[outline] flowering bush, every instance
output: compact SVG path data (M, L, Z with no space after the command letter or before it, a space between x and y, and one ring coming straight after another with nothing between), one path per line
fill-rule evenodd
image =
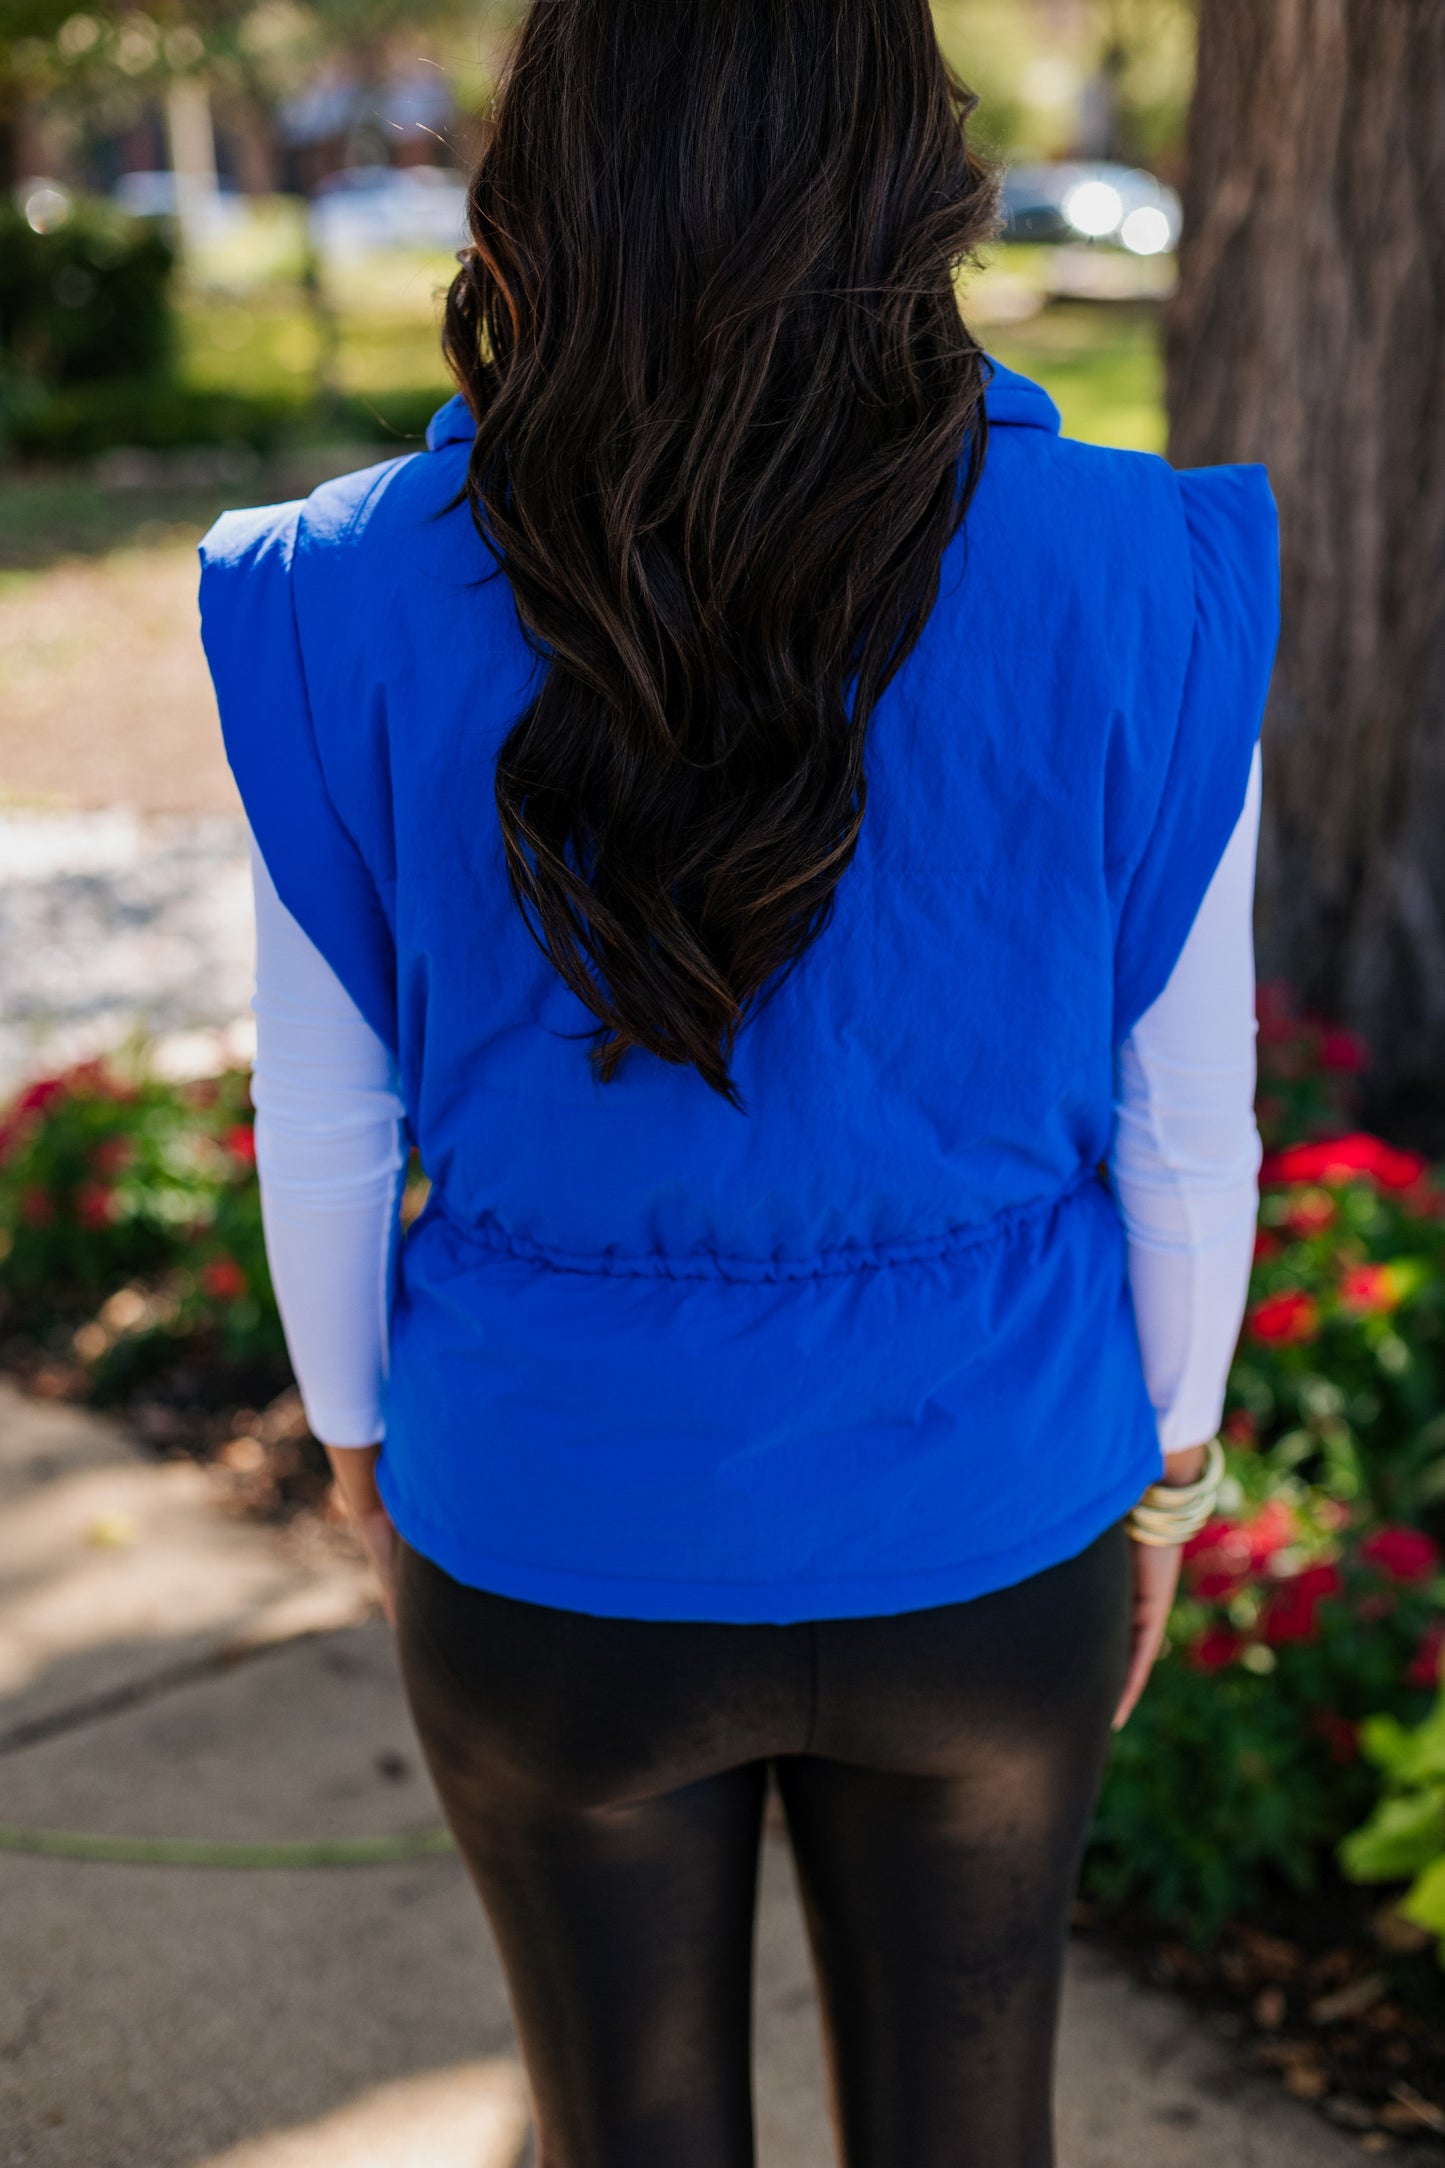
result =
M1370 1809L1380 1781L1360 1746L1360 1723L1374 1712L1400 1723L1419 1719L1435 1685L1445 1633L1445 1589L1438 1546L1445 1530L1445 1193L1422 1158L1361 1133L1299 1134L1347 1118L1363 1054L1354 1040L1295 1014L1277 990L1261 990L1259 1120L1267 1142L1256 1253L1243 1332L1230 1376L1225 1425L1229 1474L1222 1515L1188 1545L1167 1648L1144 1699L1113 1749L1087 1866L1086 1887L1107 1900L1133 1895L1207 1941L1231 1914L1257 1907L1280 1877L1298 1889L1313 1885L1344 1833Z
M1257 998L1259 1071L1255 1116L1266 1147L1310 1137L1338 1135L1349 1126L1359 1078L1367 1066L1367 1049L1351 1032L1298 1012L1288 988L1275 982L1260 985Z
M142 1044L134 1042L110 1061L88 1061L29 1085L0 1115L0 1359L24 1371L48 1362L82 1380L87 1397L109 1403L147 1393L165 1377L188 1406L270 1399L292 1384L289 1359L266 1259L247 1071L238 1067L192 1082L172 1082L149 1073ZM414 1165L401 1214L409 1225L425 1195L425 1178Z
M1278 1878L1297 1889L1311 1888L1338 1840L1372 1805L1378 1782L1360 1752L1360 1722L1382 1707L1410 1717L1424 1709L1439 1666L1445 1591L1437 1542L1415 1526L1356 1523L1347 1509L1297 1479L1280 1483L1262 1459L1247 1465L1238 1450L1231 1453L1231 1513L1212 1522L1187 1548L1168 1646L1143 1701L1115 1745L1095 1825L1086 1878L1090 1893L1112 1901L1136 1893L1158 1914L1209 1940L1230 1916L1259 1908Z
M247 1075L239 1070L195 1083L173 1083L148 1076L134 1059L129 1065L88 1062L30 1085L0 1117L0 1329L6 1337L79 1358L90 1371L99 1398L114 1397L145 1364L166 1359L184 1341L234 1361L261 1358L285 1365L285 1348L266 1266Z
M1423 1160L1364 1135L1347 1135L1333 1142L1305 1143L1267 1155L1261 1173L1262 1193L1250 1303L1230 1384L1229 1429L1239 1442L1253 1441L1276 1473L1294 1470L1344 1505L1406 1522L1439 1511L1445 1496L1445 1199Z

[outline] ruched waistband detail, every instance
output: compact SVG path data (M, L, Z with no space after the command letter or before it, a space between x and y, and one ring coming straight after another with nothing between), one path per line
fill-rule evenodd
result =
M1005 1208L987 1220L921 1238L874 1244L847 1244L804 1257L751 1257L734 1253L707 1251L681 1255L658 1252L573 1252L527 1239L491 1222L460 1222L433 1188L422 1218L439 1218L467 1245L561 1273L685 1281L719 1280L758 1283L800 1281L889 1268L923 1265L1002 1243L1037 1226L1092 1185L1104 1191L1097 1169L1084 1165L1070 1181L1052 1194Z

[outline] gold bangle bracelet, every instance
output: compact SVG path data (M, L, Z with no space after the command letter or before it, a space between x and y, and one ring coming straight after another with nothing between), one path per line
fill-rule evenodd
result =
M1136 1541L1156 1547L1173 1547L1184 1542L1202 1529L1214 1514L1225 1469L1224 1452L1217 1436L1207 1444L1205 1470L1194 1483L1187 1485L1152 1484L1127 1515L1128 1534Z

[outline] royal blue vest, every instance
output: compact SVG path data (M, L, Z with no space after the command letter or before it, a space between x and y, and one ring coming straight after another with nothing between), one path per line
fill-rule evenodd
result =
M1278 634L1278 534L1266 469L1253 463L1177 472L1159 457L1068 440L1043 388L994 364L985 470L922 637L872 719L862 840L826 930L739 1038L733 1070L747 1108L736 1112L689 1070L634 1052L606 1085L588 1065L592 1019L540 955L508 893L493 794L494 756L541 669L521 635L511 594L457 497L473 432L459 398L440 410L424 450L325 485L304 502L225 515L202 544L203 626L230 763L279 894L393 1051L431 1197L394 1254L381 1492L405 1539L464 1583L600 1615L769 1622L887 1613L964 1598L1038 1571L1084 1548L1161 1470L1157 1428L1143 1381L1121 1222L1102 1167L1111 1149L1115 1049L1164 986L1242 805Z

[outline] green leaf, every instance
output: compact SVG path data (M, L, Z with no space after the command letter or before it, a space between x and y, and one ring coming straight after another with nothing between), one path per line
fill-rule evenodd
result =
M1445 1939L1445 1855L1430 1863L1418 1877L1397 1908L1403 1917Z
M1441 1697L1421 1726L1409 1731L1390 1715L1378 1715L1365 1718L1359 1729L1359 1747L1366 1758L1383 1770L1395 1785L1403 1787L1445 1782L1445 1696Z
M1365 1823L1342 1839L1336 1853L1347 1877L1358 1882L1392 1881L1415 1875L1445 1855L1445 1785L1409 1795L1382 1800Z
M1396 1776L1410 1751L1411 1735L1395 1717L1381 1714L1365 1717L1358 1727L1357 1736L1359 1749L1363 1757L1391 1776Z

